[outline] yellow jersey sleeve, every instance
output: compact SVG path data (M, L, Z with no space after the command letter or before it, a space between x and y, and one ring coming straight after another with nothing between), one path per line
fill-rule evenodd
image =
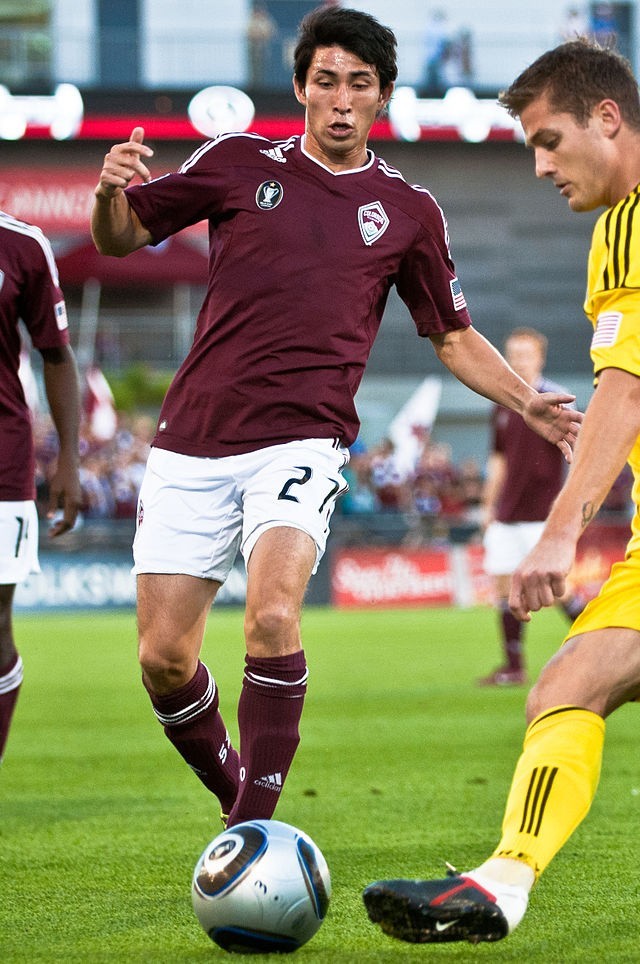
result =
M604 368L615 367L640 376L640 186L619 203L602 214L595 224L589 256L587 288L584 309L594 327L590 351L596 375Z

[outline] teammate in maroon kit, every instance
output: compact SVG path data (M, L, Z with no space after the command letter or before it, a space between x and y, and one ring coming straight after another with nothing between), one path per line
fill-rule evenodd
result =
M93 238L101 253L122 256L205 218L210 225L210 264L208 288L189 353L166 395L141 491L134 553L138 600L139 654L146 688L166 734L201 780L219 799L230 826L249 818L271 818L299 741L298 726L306 689L307 669L299 630L305 588L323 553L335 500L346 487L341 472L359 427L353 401L393 283L413 316L419 335L429 338L442 362L466 385L522 413L529 424L570 453L580 418L561 407L572 398L563 394L539 395L508 367L498 352L473 328L451 258L445 216L428 190L408 185L400 174L366 148L370 128L391 97L397 71L395 35L367 14L337 7L317 9L304 19L295 53L294 91L306 111L306 135L274 143L254 134L225 135L200 147L177 172L151 181L145 162L152 154L139 128L106 155L92 214ZM240 548L247 566L246 665L238 711L240 754L232 747L219 712L217 686L199 657L206 618ZM128 188L135 175L145 182Z
M478 681L482 685L510 685L526 683L523 651L524 623L513 616L508 603L512 574L539 539L552 504L564 483L566 463L559 449L533 432L516 413L497 405L492 414L492 443L483 498L485 570L493 576L505 664ZM547 337L533 328L522 327L512 330L505 342L505 357L514 370L538 392L563 392L563 388L543 376L547 347ZM558 602L571 622L581 613L583 602L569 590Z
M45 389L53 421L59 437L59 450L56 469L50 483L50 517L61 507L63 516L52 521L49 535L56 537L70 529L75 523L81 495L78 468L79 391L75 359L69 344L66 310L50 243L40 229L0 212L0 757L1 761L23 675L23 665L13 637L12 614L15 587L31 573L38 572L38 519L35 503L35 460L31 415L19 375L21 338L18 321L23 320L33 344L42 356Z

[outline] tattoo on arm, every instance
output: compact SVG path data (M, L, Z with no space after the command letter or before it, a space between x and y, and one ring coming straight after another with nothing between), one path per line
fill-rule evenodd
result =
M588 524L592 521L597 511L595 505L591 502L585 502L582 506L582 529L586 528Z

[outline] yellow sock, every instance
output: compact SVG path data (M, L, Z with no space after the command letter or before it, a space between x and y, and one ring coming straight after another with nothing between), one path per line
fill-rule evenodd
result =
M560 706L545 712L534 719L526 731L522 754L516 767L506 807L500 844L492 856L515 859L526 862L538 877L587 814L596 792L600 773L605 727L604 720L594 712L571 706Z

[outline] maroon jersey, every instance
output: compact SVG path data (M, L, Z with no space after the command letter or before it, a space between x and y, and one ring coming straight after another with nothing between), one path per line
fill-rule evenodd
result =
M427 190L408 185L399 173L370 152L364 168L336 174L306 154L299 136L277 144L254 134L232 134L204 144L176 172L126 190L131 205L156 242L201 219L209 220L210 246L208 289L198 318L192 347L171 385L162 408L154 445L189 455L218 457L302 438L338 438L347 446L355 440L359 426L354 401L391 287L395 283L422 337L466 327L471 323L449 251L447 226L441 209Z
M18 373L21 341L18 323L22 318L35 348L42 349L66 346L69 342L65 305L58 281L58 274L50 244L40 229L0 212L0 501L19 501L35 498L35 465L31 415Z
M504 457L506 471L496 510L496 520L504 523L544 521L564 481L566 470L566 462L560 449L540 436L527 426L523 418L514 412L501 406L495 406L492 414L493 450ZM565 389L543 378L537 388L538 392L565 392Z

